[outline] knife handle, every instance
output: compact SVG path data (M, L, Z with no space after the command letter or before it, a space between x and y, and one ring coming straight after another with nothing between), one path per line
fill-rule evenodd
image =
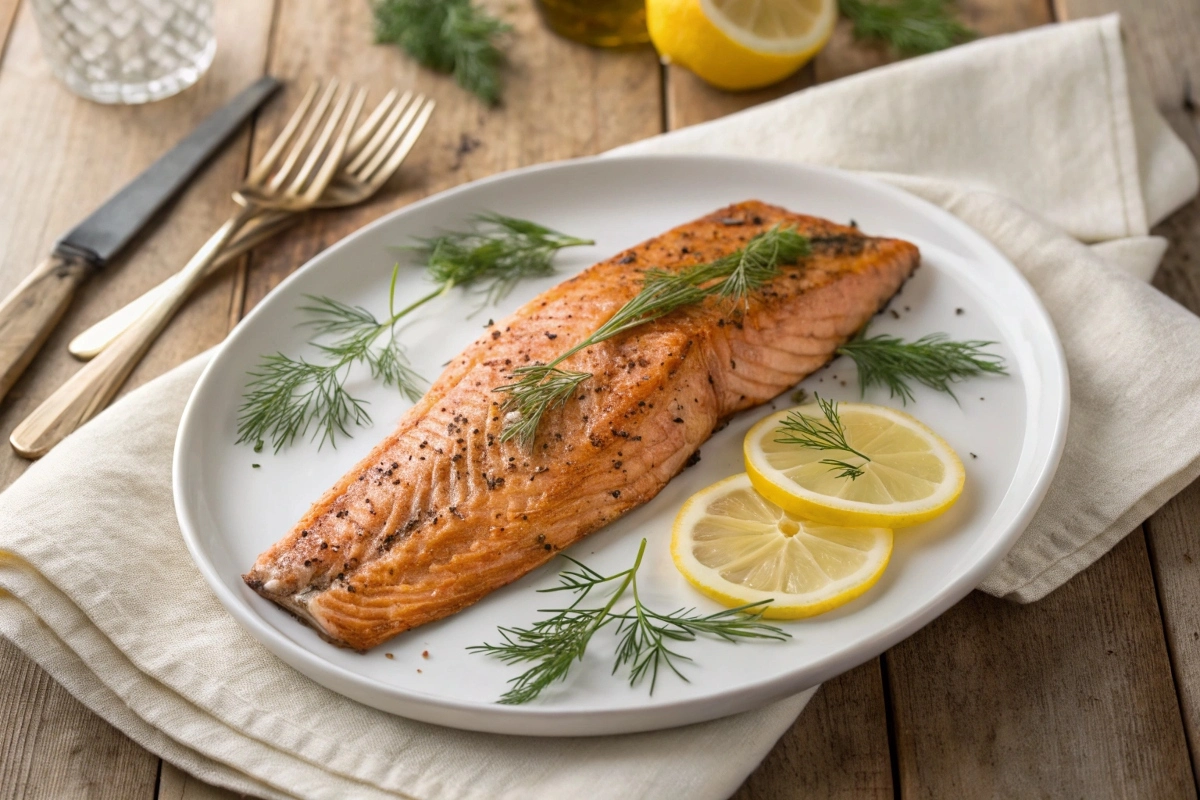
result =
M27 458L39 458L65 437L104 408L116 393L158 335L185 301L225 245L259 209L248 203L224 224L198 251L179 274L161 302L149 310L102 352L79 370L22 421L10 434L10 444L16 453Z
M45 260L0 303L0 400L8 392L32 360L68 307L75 290L94 269L93 265L83 257L56 253Z

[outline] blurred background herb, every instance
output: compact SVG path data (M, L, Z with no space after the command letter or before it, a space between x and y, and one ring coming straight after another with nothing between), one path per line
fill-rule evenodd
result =
M501 69L505 62L505 56L499 45L502 36L510 32L512 27L482 9L470 0L376 0L374 10L376 38L378 42L396 44L424 66L439 72L452 74L459 85L492 106L500 102L503 87Z
M962 23L954 14L952 0L838 0L839 11L853 23L853 32L856 38L876 40L894 47L901 55L917 55L945 49L974 38L977 34Z

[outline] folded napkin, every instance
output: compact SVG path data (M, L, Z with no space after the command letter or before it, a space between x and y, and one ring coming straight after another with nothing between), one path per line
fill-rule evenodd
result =
M622 151L741 153L871 171L952 211L991 239L1029 277L1057 324L1071 370L1072 408L1065 455L1047 501L1017 546L983 586L988 592L1026 601L1042 596L1090 563L1200 472L1200 376L1193 366L1200 344L1200 321L1144 283L1164 251L1163 241L1147 236L1150 226L1196 193L1196 164L1132 82L1115 16L991 39L815 88L723 120L640 143ZM528 739L459 732L393 717L346 700L301 676L267 653L226 614L206 588L181 542L172 507L169 472L174 435L184 402L205 361L204 355L133 393L66 440L0 497L0 630L92 709L146 747L202 779L261 797L496 798L722 798L734 791L805 705L812 691L739 716L676 730L592 739Z

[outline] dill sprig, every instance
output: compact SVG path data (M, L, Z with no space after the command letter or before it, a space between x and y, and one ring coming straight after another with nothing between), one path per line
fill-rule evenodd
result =
M977 34L959 21L950 8L951 0L895 0L889 1L855 0L839 0L839 8L842 14L853 22L853 32L856 38L881 40L903 55L923 54L945 49L974 38Z
M276 452L312 431L314 440L335 445L338 435L349 436L349 426L370 424L371 419L363 402L344 387L353 364L367 364L374 379L396 388L413 402L420 397L423 380L412 370L396 335L395 326L413 311L455 287L481 286L491 301L501 298L521 279L553 273L553 255L563 247L591 244L589 240L568 236L531 222L495 214L477 216L469 230L442 233L411 248L421 253L434 289L397 311L395 297L399 265L394 266L389 293L388 317L380 320L368 310L326 297L308 296L308 304L298 309L308 317L303 321L320 341L314 343L324 361L296 358L279 353L265 356L250 374L238 419L238 442L253 442L258 452L264 440L270 440Z
M792 263L809 252L809 240L789 227L776 226L755 236L741 249L719 259L690 267L677 273L653 269L646 273L641 290L592 334L546 364L534 364L513 369L512 382L494 389L508 395L503 406L507 418L501 441L516 439L525 447L533 442L543 416L549 411L565 404L581 384L592 377L592 373L560 369L559 365L578 352L684 307L697 304L711 296L722 297L734 304L747 302L749 294L776 275L781 264Z
M871 386L879 384L888 387L891 397L900 397L904 404L914 399L909 382L911 380L956 397L950 384L986 373L1007 375L1003 357L983 350L996 342L979 340L953 341L944 333L928 334L913 342L906 342L895 336L882 334L867 338L865 329L835 351L852 359L857 367L860 386L863 393Z
M413 402L420 397L422 380L410 367L393 329L401 318L445 291L439 288L396 313L392 310L399 264L393 270L389 302L389 317L381 321L363 307L352 306L327 297L306 296L310 303L298 309L309 316L302 324L313 329L315 336L332 336L332 341L314 343L326 362L290 357L280 352L264 356L256 369L250 372L238 419L238 443L270 441L276 453L314 429L313 438L336 447L337 435L349 436L349 426L371 424L365 401L353 396L344 386L353 364L367 363L373 378L388 386L394 386ZM387 343L377 348L376 342L385 331L390 333Z
M533 664L527 670L509 681L510 688L498 701L503 704L521 704L533 700L554 683L565 679L572 665L582 659L596 631L615 623L618 640L612 674L627 668L631 687L648 677L652 694L660 667L670 670L686 681L676 662L692 659L671 649L671 644L692 641L704 634L734 643L740 639L763 639L780 641L791 637L787 632L761 621L761 614L769 600L701 616L692 609L681 609L664 615L646 607L639 597L637 577L647 543L643 538L632 568L606 576L565 555L576 568L559 574L560 584L543 592L573 592L577 598L566 608L541 610L553 616L536 621L528 628L498 628L503 642L469 647L469 651L491 655L508 664ZM580 607L591 592L614 582L617 586L603 605L589 608ZM612 610L629 587L633 591L634 607L622 613Z
M492 655L507 664L534 663L529 669L509 681L511 687L498 701L503 704L521 704L533 700L547 687L564 678L574 662L582 659L593 634L612 621L609 613L630 583L641 559L641 549L633 568L610 576L604 576L581 563L566 556L579 570L561 573L559 586L544 591L570 591L579 594L567 608L541 610L554 616L536 621L530 628L497 628L504 642L497 645L487 643L469 647L469 651ZM621 583L605 605L595 608L579 608L590 592L603 584L617 580Z
M374 7L376 41L397 44L422 65L439 72L452 73L457 83L490 105L498 104L502 91L501 68L506 60L497 43L500 37L511 30L511 26L492 16L470 0L375 0Z
M851 447L846 438L844 427L840 419L836 402L826 400L814 395L824 419L791 410L776 430L776 443L795 444L806 448L824 451L838 451L848 453L863 459L863 463L857 465L841 459L823 459L820 463L839 473L837 477L856 479L864 474L863 466L872 461L869 457Z
M517 283L524 279L546 276L554 272L552 261L556 252L566 247L590 245L595 241L566 235L533 222L493 213L486 213L475 217L475 226L471 230L446 232L421 240L416 249L425 260L429 277L437 283L472 284L481 286L489 302L495 302L507 295Z

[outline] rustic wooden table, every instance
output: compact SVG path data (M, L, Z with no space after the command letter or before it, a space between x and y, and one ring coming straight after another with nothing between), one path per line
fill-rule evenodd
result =
M782 94L885 63L887 53L855 43L844 23L814 63L780 87L745 95L718 94L681 70L661 67L650 49L610 53L573 45L545 31L527 0L494 3L516 27L505 107L490 111L445 79L420 70L391 47L372 45L369 3L343 0L232 0L217 2L219 52L210 75L181 96L145 107L102 107L73 97L49 75L27 2L0 0L0 294L6 294L48 250L54 238L188 131L197 121L264 70L288 81L287 94L213 164L130 256L86 287L34 366L0 406L3 436L77 367L64 350L72 335L176 270L227 214L231 189L312 77L336 76L372 87L413 86L438 98L439 111L390 192L369 206L319 217L206 284L140 365L125 389L134 387L219 342L238 319L290 272L317 252L385 212L454 185L529 164L584 155L723 115ZM747 781L737 798L886 797L1197 797L1195 764L1200 754L1200 487L1197 482L1088 570L1035 606L1015 606L977 593L886 654L825 685L798 722ZM0 797L194 798L228 796L161 762L86 709L11 645L0 639ZM1200 153L1200 127L1188 80L1200 82L1200 3L1195 0L959 0L969 24L987 36L1117 9L1160 108L1194 151ZM1193 203L1159 227L1172 246L1154 283L1193 311L1200 311L1200 205ZM28 465L1 447L0 488L13 482Z

